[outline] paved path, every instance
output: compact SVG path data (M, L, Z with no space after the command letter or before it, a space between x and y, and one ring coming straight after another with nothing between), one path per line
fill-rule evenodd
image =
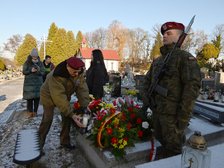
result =
M0 100L0 113L4 112L9 105L19 99L22 99L23 87L23 83L24 79L25 78L21 77L16 79L5 81L0 82L0 96L4 97L7 99Z

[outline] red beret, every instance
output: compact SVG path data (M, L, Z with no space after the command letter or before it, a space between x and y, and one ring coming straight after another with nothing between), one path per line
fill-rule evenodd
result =
M172 29L176 29L183 30L184 32L185 27L182 23L174 22L168 22L164 23L161 27L161 31L162 35L166 32L165 31Z
M80 69L84 67L85 65L83 61L79 58L74 57L70 57L67 61L67 63L71 68L76 69Z

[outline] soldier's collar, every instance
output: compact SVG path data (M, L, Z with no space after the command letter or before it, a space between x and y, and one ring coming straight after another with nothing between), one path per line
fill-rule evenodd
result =
M165 45L160 48L160 51L162 55L165 55L172 50L175 44L176 43L173 43L169 45Z

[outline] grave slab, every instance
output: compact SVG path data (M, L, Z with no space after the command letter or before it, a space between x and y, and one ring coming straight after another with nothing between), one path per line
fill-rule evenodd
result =
M86 156L93 167L102 167L109 168L114 167L112 168L120 167L124 168L129 167L133 167L137 165L145 163L149 161L149 152L151 145L150 141L146 142L138 143L135 144L135 147L127 148L126 153L127 153L124 159L120 160L116 160L110 151L105 150L101 150L93 145L93 142L91 142L84 136L80 134L77 138L77 142L80 147L83 151ZM216 125L203 118L199 118L193 117L190 122L190 124L187 130L186 131L186 137L189 138L194 132L195 131L200 131L205 138L208 143L209 146L215 145L224 142L224 126L222 125ZM160 146L159 142L157 140L156 143L156 147Z
M163 159L156 161L146 163L134 166L136 167L134 168L180 168L181 166L181 155L177 155L177 156L172 157L164 159ZM223 168L224 166L223 158L224 156L223 150L224 148L224 143L222 144L217 145L208 148L211 152L211 168Z

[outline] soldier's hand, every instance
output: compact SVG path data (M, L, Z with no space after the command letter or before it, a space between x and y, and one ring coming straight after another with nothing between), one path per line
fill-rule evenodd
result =
M72 117L72 118L77 125L82 128L86 127L82 124L82 117L79 115L74 114Z

